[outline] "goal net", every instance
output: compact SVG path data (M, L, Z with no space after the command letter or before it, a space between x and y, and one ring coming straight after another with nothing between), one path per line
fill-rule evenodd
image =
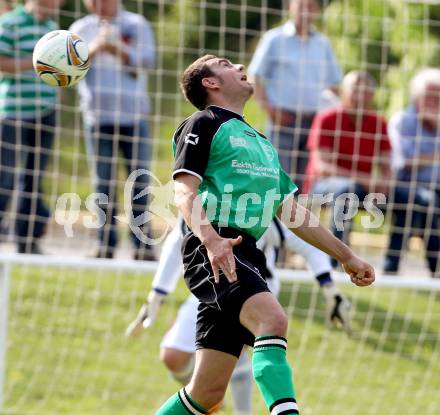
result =
M119 108L111 130L99 131L110 144L109 154L97 145L98 132L91 130L81 112L85 99L76 88L63 90L58 98L54 125L36 124L36 137L53 132L54 142L45 149L23 141L22 135L29 121L25 118L0 119L0 152L18 155L14 163L1 157L0 171L13 173L13 187L0 189L5 208L0 214L0 414L9 415L153 413L179 387L159 360L160 341L189 293L181 280L175 294L168 296L155 325L136 340L124 338L124 330L146 300L157 262L133 260L151 258L152 251L142 258L144 242L151 245L156 256L160 254L162 240L176 222L171 179L172 160L171 137L178 124L194 111L179 91L179 77L188 63L209 52L248 66L264 33L289 19L287 0L178 0L124 0L124 8L145 17L154 36L155 60L144 70L131 73L127 82L136 85L147 73L149 113L135 120L147 122L129 131L119 117L130 112L144 91L127 91L121 79L101 87L100 94L104 106L106 88L134 97ZM300 257L288 254L279 264L283 283L279 300L289 314L289 360L292 364L299 404L303 414L357 414L364 415L412 413L436 414L440 412L438 388L440 381L440 282L432 277L424 256L427 243L438 228L427 225L438 212L435 204L420 205L413 195L407 200L405 222L397 224L391 218L393 203L388 203L383 221L378 226L364 227L374 219L363 208L353 217L349 242L355 251L374 265L378 276L375 286L363 289L348 285L346 277L336 271L334 277L353 305L353 336L325 326L325 306L322 292ZM436 1L324 0L316 26L329 40L343 73L355 70L367 71L377 82L374 108L387 119L410 104L410 81L420 68L439 66L440 8ZM389 276L382 270L391 232L402 233L404 241L397 275ZM81 0L66 0L54 18L63 30L87 14ZM254 98L245 109L246 120L262 132L269 132L266 113ZM109 193L100 199L98 167L110 166ZM147 136L148 156L140 157L139 149L119 143L138 142ZM14 39L14 32L0 33L0 52ZM254 389L254 413L267 413L262 400ZM18 85L18 76L0 72L0 97L5 79ZM145 202L145 214L138 218L131 206ZM331 221L332 206L322 209L322 221ZM139 176L147 176L148 188L136 188ZM233 414L232 401L228 395L223 414ZM410 190L420 188L414 173L408 183ZM294 159L306 150L292 149L287 152ZM0 1L0 13L16 4ZM17 223L25 223L26 233L17 233ZM48 154L47 166L40 168L42 154ZM37 163L25 164L30 151ZM101 251L103 240L111 249ZM45 230L41 236L34 233L41 227ZM19 208L27 198L27 210ZM25 175L31 188L25 189ZM135 52L142 53L143 43Z

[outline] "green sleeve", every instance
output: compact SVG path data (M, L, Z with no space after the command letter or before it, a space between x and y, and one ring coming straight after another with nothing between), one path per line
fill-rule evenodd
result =
M298 188L292 181L287 173L281 168L280 169L280 185L281 203L290 195L294 194L298 189Z

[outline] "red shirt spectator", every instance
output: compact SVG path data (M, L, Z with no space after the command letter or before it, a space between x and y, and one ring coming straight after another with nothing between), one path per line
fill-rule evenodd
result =
M385 119L373 112L366 112L360 118L341 107L319 113L315 118L310 131L308 142L308 148L310 152L310 159L307 170L307 179L304 189L305 193L312 187L315 179L324 176L333 175L331 171L320 172L317 151L329 153L329 161L338 168L340 175L351 176L361 173L372 175L374 164L381 155L390 152L391 148L387 133L387 124Z
M388 139L386 121L371 109L375 91L375 81L366 71L352 71L345 76L341 88L341 107L320 113L314 119L308 139L308 147L311 152L311 161L308 166L307 190L315 195L332 195L331 201L325 204L333 204L331 223L332 232L337 238L348 241L350 232L351 220L358 209L350 211L350 201L355 195L363 208L367 196L371 193L388 194L389 188L392 184L391 175L390 143ZM385 207L384 198L378 197L376 205Z

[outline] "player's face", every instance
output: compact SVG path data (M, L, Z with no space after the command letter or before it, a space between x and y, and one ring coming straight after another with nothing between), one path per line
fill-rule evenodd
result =
M114 17L117 13L120 5L120 0L86 0L85 3L88 10L95 14L104 18Z
M290 3L290 13L296 25L302 24L302 26L309 27L312 25L319 14L320 10L318 5L315 0L292 0Z
M232 64L229 60L220 58L214 60L210 65L212 71L220 82L220 87L226 95L236 96L239 95L243 95L247 97L251 96L253 92L253 85L248 80L244 69L244 65L240 64Z
M418 99L416 104L419 114L425 119L432 122L436 125L440 122L440 86L431 84L427 86L425 94Z

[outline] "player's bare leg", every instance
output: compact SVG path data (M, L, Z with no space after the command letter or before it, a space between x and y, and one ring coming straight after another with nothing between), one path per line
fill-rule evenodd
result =
M210 349L201 349L196 351L196 362L194 374L189 385L182 389L175 395L168 400L159 410L156 415L166 414L171 410L187 411L181 413L196 413L209 414L218 409L218 404L222 402L231 376L237 361L236 357L230 354Z
M191 379L194 370L195 364L195 358L194 353L189 353L179 350L172 348L164 347L161 348L160 357L162 361L170 372L174 379L184 385L188 384Z
M286 358L287 341L285 337L287 332L288 323L287 316L273 294L266 292L261 292L251 297L244 303L240 313L240 322L255 335L254 351L252 363L254 376L267 406L271 413L298 414L298 407L296 403L291 370Z
M276 336L285 336L287 332L287 316L279 303L272 293L262 292L251 297L244 303L240 313L240 322L253 333L256 337L270 334Z
M253 381L252 370L247 352L244 350L239 359L232 375L230 383L234 402L234 414L239 415L250 415L252 410L252 391ZM162 346L160 354L161 360L170 372L174 379L183 385L187 385L190 381L195 367L195 354L181 351L177 349Z
M230 354L210 349L201 349L196 351L196 360L193 378L187 388L192 397L203 406L210 409L218 405L223 399L230 379L238 359L234 356Z

